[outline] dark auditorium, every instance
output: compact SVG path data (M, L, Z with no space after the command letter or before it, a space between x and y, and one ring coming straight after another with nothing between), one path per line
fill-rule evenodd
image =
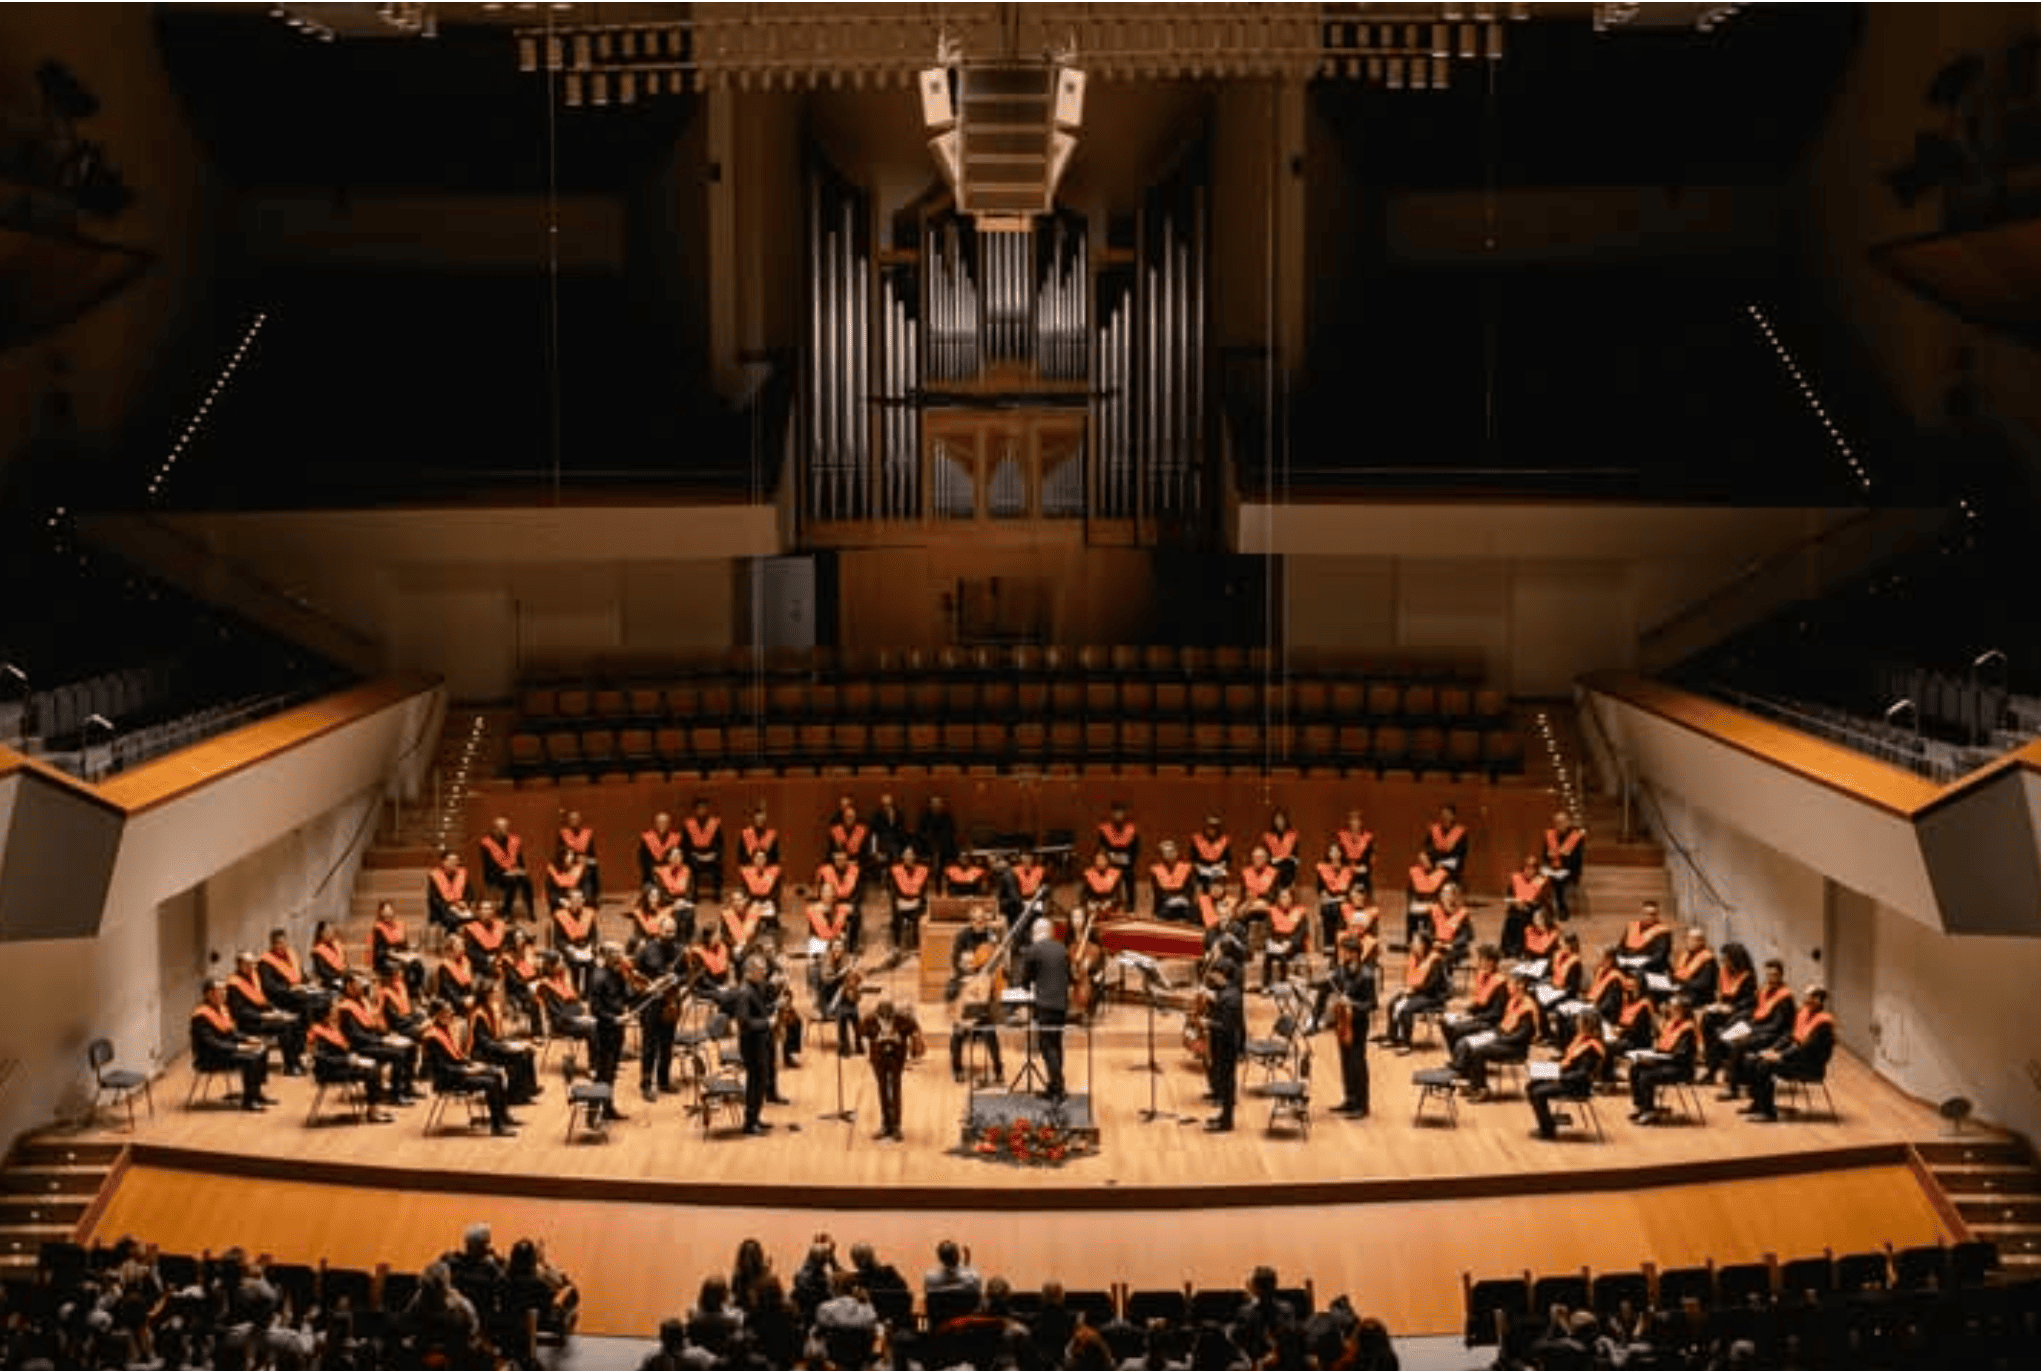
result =
M2041 616L2026 594L2041 533L2041 6L1895 3L197 3L0 5L0 561L13 604L0 633L0 1371L2013 1371L2041 1361Z

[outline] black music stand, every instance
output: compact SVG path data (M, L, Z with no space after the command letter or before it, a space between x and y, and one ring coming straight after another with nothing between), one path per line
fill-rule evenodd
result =
M833 1112L826 1112L818 1116L818 1121L838 1121L854 1126L858 1110L845 1104L843 1069L844 1055L839 1037L838 1049L835 1054L835 1083L837 1107ZM837 994L833 997L823 1022L827 1025L835 1025L835 1014L840 1008L844 983L840 983Z
M1157 1104L1157 1081L1162 1070L1156 1058L1155 1029L1158 995L1163 984L1159 966L1150 958L1135 953L1121 953L1118 959L1123 970L1131 966L1142 975L1146 1003L1147 1059L1145 1063L1137 1063L1132 1069L1148 1073L1150 1086L1148 1107L1136 1114L1144 1124L1161 1118L1180 1118L1173 1112L1160 1110Z

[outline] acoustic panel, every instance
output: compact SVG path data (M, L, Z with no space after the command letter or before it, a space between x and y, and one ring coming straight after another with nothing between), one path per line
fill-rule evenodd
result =
M0 942L87 937L97 932L117 854L124 821L120 814L62 786L30 773L9 778L3 784L12 794L4 809L4 865L0 865Z

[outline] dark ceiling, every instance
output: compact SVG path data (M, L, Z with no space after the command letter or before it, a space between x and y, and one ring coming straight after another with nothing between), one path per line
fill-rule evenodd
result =
M1508 26L1506 55L1491 73L1466 63L1447 91L1395 91L1344 80L1318 83L1319 106L1340 130L1364 185L1433 189L1508 186L1742 184L1776 181L1787 175L1837 87L1864 23L1864 5L1780 4L1748 7L1712 34L1665 28L1596 33L1585 17L1540 19Z
M430 188L459 193L537 193L548 185L548 92L541 77L519 72L513 34L502 26L445 24L435 40L392 39L321 42L291 29L255 5L231 9L159 4L156 23L163 58L203 141L226 176L241 185ZM696 109L693 96L663 96L655 103L582 109L552 120L559 189L570 194L617 191L667 150Z

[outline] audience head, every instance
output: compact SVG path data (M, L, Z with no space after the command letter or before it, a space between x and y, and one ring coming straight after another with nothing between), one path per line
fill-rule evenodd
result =
M960 1248L954 1240L944 1239L939 1242L936 1248L936 1257L940 1266L946 1269L955 1269L962 1261Z
M465 1251L472 1256L486 1255L491 1249L492 1230L489 1224L479 1222L470 1225L463 1233L463 1243Z

